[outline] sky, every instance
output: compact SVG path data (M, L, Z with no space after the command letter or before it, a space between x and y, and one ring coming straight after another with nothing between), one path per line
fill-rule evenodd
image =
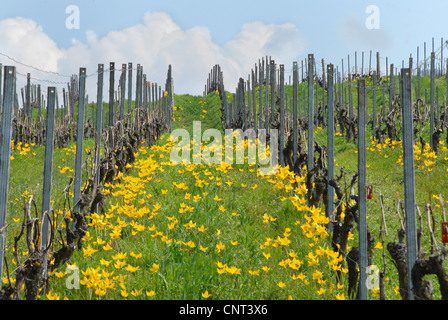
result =
M31 73L32 82L47 86L65 87L70 75L79 73L79 67L87 67L87 91L92 100L96 97L96 72L99 62L107 66L114 61L117 69L124 63L141 64L148 80L164 85L169 64L173 67L174 92L201 95L209 72L216 63L222 67L226 90L235 91L239 77L247 78L260 58L269 56L279 64L285 64L286 80L291 73L293 61L297 61L300 66L309 53L313 53L320 69L322 59L342 70L342 60L346 71L349 55L352 69L357 53L357 66L361 68L361 58L364 51L364 67L368 69L370 54L372 50L372 68L376 63L376 51L380 52L382 71L386 70L386 59L400 68L404 60L406 68L410 54L416 59L418 46L422 63L424 42L429 57L434 37L435 51L440 52L441 40L448 41L448 21L445 16L448 11L448 0L411 1L395 0L338 0L289 1L243 0L214 1L196 0L129 0L125 1L83 0L19 0L2 2L0 13L0 64L17 66L19 88L25 84L27 72ZM108 78L106 77L104 90L108 89ZM448 46L443 55L448 58Z

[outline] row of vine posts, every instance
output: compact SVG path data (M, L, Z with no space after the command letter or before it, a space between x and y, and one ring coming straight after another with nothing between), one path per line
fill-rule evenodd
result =
M28 73L26 87L22 88L23 108L19 109L16 88L16 66L4 66L3 88L1 103L0 178L2 182L0 186L0 276L6 271L7 284L0 283L0 300L20 299L23 284L25 289L24 297L28 300L34 300L47 285L49 271L70 260L74 251L82 248L82 238L86 234L88 226L86 214L102 211L104 184L113 181L120 172L124 173L135 160L134 154L143 143L150 147L163 133L171 130L174 101L174 89L171 64L168 69L164 88L148 81L141 65L137 65L135 78L136 84L133 90L133 68L132 63L122 65L122 70L115 70L115 63L111 62L107 71L102 63L97 66L97 96L96 107L92 101L90 118L86 83L87 77L86 68L79 68L79 75L73 75L67 85L67 92L63 88L63 105L59 106L56 87L47 87L46 104L39 85L31 85ZM8 267L5 250L7 230L8 196L11 150L19 142L45 146L42 200L42 208L37 208L35 194L31 196L25 204L23 224L20 233L14 236L13 258L17 268L11 272ZM64 148L71 142L76 142L75 168L74 175L64 190L57 208L52 191L53 154L55 147ZM107 106L103 104L104 73L109 73L109 100L106 118L104 112ZM23 262L18 255L19 241L23 236L29 253ZM94 150L84 151L84 139L95 138ZM54 214L62 208L64 215L61 221ZM115 71L121 72L116 92ZM16 273L16 281L14 285L10 278L12 272ZM38 108L38 118L32 116L34 108ZM126 86L128 91L127 106L125 111L126 97ZM42 109L46 109L46 118L42 116ZM135 89L135 104L131 98ZM105 151L101 157L101 148Z
M204 91L204 96L216 90L221 98L222 124L223 129L260 130L279 129L278 156L280 165L287 166L301 177L305 172L308 191L308 202L310 206L317 206L323 203L330 221L328 228L331 233L333 250L340 252L345 259L341 264L348 263L348 295L363 300L368 299L367 279L372 263L372 253L376 238L366 222L367 200L372 198L372 187L366 183L366 126L371 125L374 139L383 144L386 138L403 141L403 165L404 199L397 202L397 213L400 217L401 229L397 231L397 240L385 245L398 272L400 293L403 300L422 300L433 299L432 282L423 278L430 274L436 275L439 282L442 299L448 299L448 276L443 264L447 251L445 245L448 240L447 225L442 194L440 199L443 216L441 227L443 246L439 247L434 235L435 223L431 206L427 203L428 228L433 246L429 256L421 251L422 225L422 216L415 200L414 146L419 140L423 148L426 143L422 127L430 120L430 135L428 139L432 150L437 151L442 132L446 134L446 141L448 145L448 93L445 102L439 103L439 91L435 84L435 75L443 76L443 57L437 70L435 64L436 56L433 48L428 69L425 44L425 63L419 65L417 47L417 67L413 67L413 57L409 58L409 68L402 67L398 72L392 63L389 68L386 61L386 75L381 77L380 56L377 52L377 68L373 71L369 63L369 73L357 73L355 52L355 73L350 72L350 56L348 56L348 75L344 80L344 63L342 59L342 76L337 67L322 60L322 75L317 77L315 57L310 53L302 66L302 82L308 83L302 93L298 93L299 75L298 63L293 61L292 76L292 97L288 97L285 91L285 68L283 64L277 65L270 57L262 58L248 76L247 80L240 78L230 100L224 88L224 77L220 66L216 65L211 69ZM349 193L339 184L347 173L342 167L339 175L335 175L334 160L334 136L338 127L342 136L358 145L358 170L350 179ZM366 81L369 77L373 80L373 114L367 114ZM315 126L327 127L327 145L320 145L314 138ZM347 241L356 221L359 239L358 246L347 252ZM429 74L431 83L429 101L426 88L424 102L421 96L420 76ZM385 267L379 273L379 283L380 299L385 299L384 286ZM387 231L382 194L379 194L382 210L381 239ZM358 103L356 111L353 104L352 85L358 89ZM377 93L382 89L383 95L383 105L378 114ZM418 77L414 103L412 80L415 69ZM322 87L322 103L318 103L318 87ZM385 102L385 91L389 93L389 109ZM446 84L448 90L448 59L446 65ZM342 273L337 271L337 282L341 281ZM417 230L417 213L420 225ZM385 253L383 248L383 259L385 265ZM345 202L345 212L341 211ZM346 217L341 220L342 213Z

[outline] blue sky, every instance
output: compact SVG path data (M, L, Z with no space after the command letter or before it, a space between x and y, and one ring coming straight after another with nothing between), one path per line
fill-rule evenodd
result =
M63 74L77 73L77 68L83 66L88 67L88 73L95 70L97 64L114 61L118 64L129 62L142 63L146 72L160 82L164 81L168 63L173 64L176 91L200 94L209 70L217 63L222 65L229 90L235 85L239 76L246 77L260 57L270 54L279 62L291 67L293 61L300 61L313 52L317 60L324 59L337 65L350 54L352 67L354 63L354 52L358 51L358 65L360 65L361 51L365 51L365 67L368 65L369 51L380 51L384 67L386 58L397 66L411 54L415 57L417 45L423 60L423 43L427 42L427 57L431 49L431 41L434 36L436 49L440 47L441 38L448 40L448 20L444 16L448 10L448 1L440 0L418 1L351 0L329 1L319 0L309 1L259 0L219 1L187 0L147 1L139 0L117 1L91 0L77 1L33 0L4 1L0 15L0 52L8 55L23 63ZM80 28L76 30L66 28L66 7L75 4L79 9ZM365 11L368 5L375 5L379 10L379 29L370 30L364 25L369 16ZM34 36L15 42L8 38L22 37L24 31ZM32 69L31 73L40 79L47 76ZM3 56L0 60L4 64L12 64ZM443 55L448 58L448 47ZM64 79L51 78L56 82ZM24 68L22 72L30 72Z

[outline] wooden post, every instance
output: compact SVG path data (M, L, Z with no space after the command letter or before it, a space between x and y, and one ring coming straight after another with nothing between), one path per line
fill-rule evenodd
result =
M0 185L0 275L3 275L3 268L6 240L6 220L8 199L10 168L11 148L12 120L16 87L16 67L6 66L4 68L4 81L3 104L1 121L0 152L0 178L2 182ZM2 281L0 281L0 290L2 286Z
M404 178L404 183L406 223L406 241L407 263L408 300L413 300L412 278L411 276L413 267L417 258L417 236L416 227L415 204L415 184L414 161L414 143L412 99L411 73L409 69L401 69L401 78L403 91L401 96L403 113L402 117L403 125L403 156Z
M359 283L359 296L360 300L368 300L367 281L368 254L367 243L367 231L366 208L366 147L366 128L365 121L359 120L358 123L358 194L359 198L358 201L359 221L358 225L359 231L359 263L358 263L360 272ZM364 119L366 111L366 95L365 80L361 78L358 82L358 119Z
M51 205L52 177L53 167L54 136L55 110L55 99L56 87L48 87L47 100L46 131L45 156L44 169L43 191L42 204L42 222L41 249L43 250L47 248L49 239L50 231L49 218L46 214L50 215Z
M80 68L79 85L78 115L77 118L77 134L75 162L75 168L74 191L74 207L73 211L79 213L80 208L80 204L82 172L82 160L83 152L84 132L83 128L84 118L85 96L85 92L86 68ZM74 219L73 224L73 229L76 223ZM111 67L111 72L113 69ZM113 100L113 93L112 98Z

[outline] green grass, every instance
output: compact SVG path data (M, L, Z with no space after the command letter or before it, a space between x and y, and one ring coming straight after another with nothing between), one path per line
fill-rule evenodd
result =
M110 242L113 249L106 252L96 243L98 238L108 240L110 230L91 228L84 247L91 247L100 250L89 257L85 257L83 251L77 251L72 260L84 273L88 267L95 268L100 265L101 259L110 260L118 252L127 252L126 263L139 268L135 273L114 269L113 264L101 269L127 275L124 295L129 294L128 298L132 298L133 288L143 292L135 298L147 298L146 293L155 290L157 299L201 299L206 289L211 293L213 299L254 299L258 298L285 299L289 296L300 297L303 290L276 264L287 257L287 253L294 251L304 260L308 242L301 242L295 238L288 248L270 249L271 258L266 259L259 248L269 237L273 239L283 235L287 227L299 232L299 226L293 225L299 217L288 201L280 201L284 196L280 190L273 190L272 183L257 176L254 168L248 164L236 166L224 173L217 168L200 165L188 172L188 167L161 165L168 155L164 150L142 148L139 152L139 159L155 159L160 163L149 182L144 184L137 198L126 204L128 197L116 194L106 201L106 215L113 214L109 221L114 223L117 216L129 225L122 230L122 236ZM185 118L199 108L206 110L202 129L215 124L219 106L215 96L203 97L177 96L176 105L179 109L179 117ZM52 291L69 298L82 299L99 296L82 286L80 290L68 290L64 288L65 276L60 281L55 277ZM130 204L153 211L156 204L160 204L161 208L156 215L137 220L123 214L118 214L116 209ZM217 261L239 269L241 274L218 274ZM122 299L122 290L116 282L115 288L107 292L106 299ZM132 236L131 221L145 225L147 229ZM148 230L153 226L172 241L168 244L162 241L160 236L153 237L155 231ZM192 213L179 213L180 203L187 203L195 209ZM173 230L168 228L169 218L175 216L179 222ZM172 183L186 182L188 191L175 188ZM266 213L277 219L264 225L262 217ZM189 231L183 226L191 220L198 225ZM139 177L138 163L129 176ZM155 274L150 270L154 263L159 265L159 269ZM258 270L259 276L249 276L248 270ZM226 246L219 254L215 247L221 243ZM139 259L130 257L131 252L143 254ZM198 187L193 171L204 184ZM162 146L168 141L166 135L157 145ZM199 202L190 201L196 194L202 198ZM184 244L193 241L196 247L190 248ZM309 297L319 298L317 294L310 290ZM277 285L281 280L287 285L282 289ZM207 230L202 232L197 229L203 224ZM185 200L186 192L191 193L190 200ZM206 252L199 250L200 246L208 247ZM268 272L261 270L263 266L271 268ZM118 192L116 186L111 193ZM214 201L216 195L221 201ZM182 121L179 126L189 123ZM210 172L214 178L210 179Z
M67 289L66 280L72 273L63 266L52 276L49 289L60 298L79 299L203 299L202 294L207 290L211 295L210 299L331 299L346 290L335 287L334 272L326 265L327 261L322 255L318 266L308 266L307 255L320 247L330 247L329 238L315 240L305 237L301 227L306 224L305 215L294 206L290 198L294 193L278 185L279 178L257 176L256 167L248 164L234 165L226 171L216 166L199 165L195 166L169 165L169 135L165 134L153 148L140 148L137 162L126 176L117 180L105 201L105 214L101 216L106 227L90 226L83 248L99 250L89 255L87 250L76 251L70 263L78 268L81 285L79 289ZM378 241L381 218L379 192L384 195L388 232L385 243L395 240L399 223L396 208L397 193L403 200L403 169L399 162L402 147L391 142L380 149L370 143L370 128L368 128L368 147L376 151L367 150L367 183L374 185L374 198L368 202L368 222ZM8 257L10 262L12 238L19 230L21 224L11 219L23 218L23 192L33 194L39 203L41 197L44 147L33 146L25 156L13 151L14 159L11 163L10 198L8 221ZM184 128L192 134L193 121L201 121L201 131L211 128L221 129L220 99L215 92L205 97L176 95L173 129ZM448 201L448 187L440 177L446 175L448 152L441 146L442 150L432 166L424 166L424 155L416 164L417 203L426 222L425 203L432 203L437 222L441 220L441 210L434 196L441 192ZM65 166L74 168L73 144L67 150L55 149L53 196L56 207L72 172L60 173ZM343 137L335 136L336 174L342 166L348 174L342 184L348 187L350 176L357 171L357 146ZM398 284L397 274L390 258L386 258L386 299L401 299L394 289ZM101 280L110 280L114 287L106 289L105 294L88 288L87 271L98 268ZM283 238L288 227L290 244L276 248L271 245L261 248L270 239ZM303 262L298 271L278 265L295 255ZM241 270L239 274L219 273L219 263ZM383 269L382 249L374 249L374 264ZM316 128L315 137L321 144L326 144L326 129ZM115 240L110 234L119 221L123 221L128 225L120 227L121 235ZM424 225L424 251L430 251L429 235ZM318 269L323 272L325 284L320 283L312 277ZM114 267L118 253L126 253L126 258L117 259L126 264L120 268ZM357 246L356 225L349 246ZM140 217L129 215L137 209L148 210ZM274 217L274 221L263 223L264 214ZM182 203L195 209L181 213ZM84 148L93 147L93 140L85 140ZM197 225L189 230L184 226L191 221ZM219 254L216 247L221 243L226 246ZM182 182L186 184L187 190L175 187ZM125 267L138 267L137 272L127 271ZM301 272L307 278L293 280ZM177 224L171 229L169 225L175 217ZM133 226L144 225L144 230L138 231ZM154 263L159 266L157 272L152 272ZM111 250L103 250L106 243L110 244ZM149 168L153 171L145 177L144 172ZM326 292L319 294L319 288L325 288ZM200 200L194 202L194 196L199 196ZM280 288L279 283L285 283L285 288ZM260 272L252 276L249 271ZM271 268L266 273L262 267ZM437 225L435 232L439 234L440 230ZM204 253L199 247L208 248ZM437 295L437 283L433 281ZM108 266L100 263L110 261ZM213 200L216 195L222 200ZM203 225L206 231L198 230ZM148 294L153 290L155 295Z

